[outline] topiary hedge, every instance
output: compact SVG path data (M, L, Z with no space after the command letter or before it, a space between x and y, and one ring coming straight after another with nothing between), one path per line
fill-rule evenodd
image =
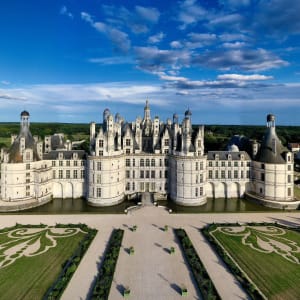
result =
M191 269L194 276L195 280L202 295L203 299L211 299L209 300L217 299L221 299L211 279L208 274L197 253L193 245L185 231L185 230L180 228L174 230L176 235L183 250L184 255Z
M109 294L114 274L116 265L118 258L124 234L124 230L118 229L114 229L111 235L106 251L104 259L98 273L92 294L91 299L104 300L108 299Z

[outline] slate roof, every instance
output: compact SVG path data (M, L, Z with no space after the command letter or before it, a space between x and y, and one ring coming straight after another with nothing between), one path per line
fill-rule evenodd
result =
M219 156L219 160L228 160L228 155L231 155L231 160L240 160L243 153L244 157L244 160L251 160L251 159L247 152L243 151L236 152L226 151L208 151L207 156L207 160L215 160L215 155L218 154Z

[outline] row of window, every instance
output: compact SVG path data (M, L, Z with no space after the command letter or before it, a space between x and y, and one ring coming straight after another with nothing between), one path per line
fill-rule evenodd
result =
M233 161L235 162L229 161L214 161L215 162L213 165L213 161L209 161L208 162L208 166L211 167L215 166L216 167L220 166L223 167L233 167L231 166L237 167L241 166L241 167L245 166L250 167L250 161L245 162L241 160L239 165L239 161Z
M58 166L75 166L75 167L79 165L84 166L84 160L79 161L75 160L60 160L58 161L54 160L52 161L52 165L53 167L57 166L57 162L58 162Z
M143 179L144 178L156 178L156 171L154 170L140 170L139 177L139 178ZM136 174L135 170L132 171L132 175L131 172L128 170L126 170L125 177L128 178L136 178ZM164 173L160 170L158 173L158 178L166 178L168 177L168 171L166 170L165 169ZM164 175L164 177L162 176ZM130 176L131 175L133 176Z
M85 176L85 170L80 170L80 172L77 171L79 170L58 170L58 178L57 175L56 170L53 170L53 179L57 178L62 179L83 179ZM71 176L72 174L72 178ZM72 171L74 172L71 172Z
M168 159L159 159L157 162L154 158L150 159L143 159L143 158L139 160L134 158L132 159L127 158L125 161L125 166L128 167L132 166L134 167L139 165L141 167L150 167L160 166L158 167L168 166Z
M208 178L211 179L232 179L237 179L242 178L240 179L249 178L250 178L250 171L248 170L247 169L246 174L244 172L242 169L240 172L237 170L233 170L233 174L231 170L228 170L226 173L226 170L221 170L221 172L220 172L217 170L216 169L213 175L213 170L209 170L208 174ZM226 174L227 172L227 176L226 178ZM247 176L245 178L245 175ZM212 176L214 175L214 177ZM233 176L232 178L232 174Z

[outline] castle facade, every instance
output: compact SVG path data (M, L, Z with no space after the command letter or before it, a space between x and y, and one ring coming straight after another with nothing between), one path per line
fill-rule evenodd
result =
M103 123L97 130L94 121L90 125L90 152L86 153L82 150L73 150L70 142L65 142L62 134L46 136L43 142L31 135L29 127L29 114L26 110L21 113L21 126L19 136L13 136L10 149L1 151L1 208L16 210L41 205L55 198L73 198L84 197L91 206L109 206L117 204L128 198L133 198L145 192L153 193L155 199L164 199L168 197L179 205L194 206L205 204L208 198L238 198L245 197L270 207L296 209L300 203L294 199L293 188L293 155L281 143L276 134L275 125L275 116L267 115L267 130L261 145L254 143L252 157L245 151L240 151L236 145L232 145L227 151L213 151L205 152L204 143L204 126L192 126L192 114L189 109L185 112L183 120L179 122L178 115L174 114L172 119L162 122L157 115L152 120L149 104L147 100L143 118L137 117L135 121L128 123L117 113L114 117L107 108L103 113Z

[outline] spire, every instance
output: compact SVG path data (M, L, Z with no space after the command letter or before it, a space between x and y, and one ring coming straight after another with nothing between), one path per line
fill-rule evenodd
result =
M29 129L29 119L30 115L29 112L28 112L24 110L25 111L22 111L20 116L21 120L20 124L21 128L21 130L22 132Z
M149 121L151 119L150 112L150 108L148 98L147 98L145 107L144 108L144 121Z

